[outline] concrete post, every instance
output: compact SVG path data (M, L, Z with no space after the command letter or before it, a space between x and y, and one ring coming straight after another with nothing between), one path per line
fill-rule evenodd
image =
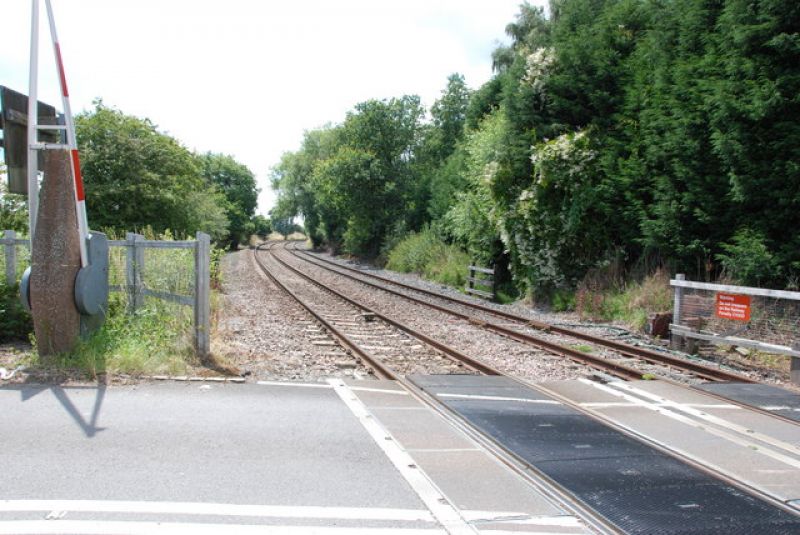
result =
M31 249L30 301L39 355L45 356L70 351L78 340L80 329L80 315L75 302L75 278L81 267L77 218L74 200L70 152L63 150L47 150L45 154L45 173L39 201L40 207L37 218L36 232Z
M135 234L128 232L126 236L126 287L128 299L128 312L131 313L135 312L135 269L134 246L134 240Z
M800 357L791 356L790 367L790 381L795 384L800 385ZM800 351L800 341L795 341L793 344L792 349L796 351Z
M6 230L4 234L5 239L10 240L10 242L5 244L5 266L6 278L8 286L14 286L16 283L16 270L17 266L16 261L16 246L14 241L16 238L16 233L12 230Z
M195 264L195 296L194 311L195 343L197 355L201 358L207 358L210 352L210 236L199 231L196 235Z
M128 309L129 313L134 313L137 309L142 307L144 298L143 291L144 257L144 248L140 242L144 240L143 236L133 233L126 233L126 285L128 293Z
M143 244L144 236L139 234L133 234L133 244L132 249L134 265L134 279L133 304L134 310L144 307L144 291L145 253L145 248Z
M681 312L683 292L683 288L676 286L674 289L674 302L672 319L672 323L676 325L681 325ZM670 339L670 344L673 349L682 349L684 345L684 341L682 336L674 334L671 334ZM685 280L685 274L678 273L675 277L676 280Z

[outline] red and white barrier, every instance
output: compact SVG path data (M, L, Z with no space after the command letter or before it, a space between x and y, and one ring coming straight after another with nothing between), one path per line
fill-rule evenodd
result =
M37 99L38 51L38 22L39 0L32 0L31 65L29 99L29 157L28 165L29 179L29 201L31 210L31 237L33 237L37 209L38 185L36 178L36 151L51 148L70 150L72 179L74 187L74 195L78 224L81 264L85 268L89 262L86 242L89 237L89 229L85 203L85 196L74 124L69 98L69 94L59 41L57 35L51 1L45 0L53 49L58 71L65 121L65 127L48 127L66 130L66 145L51 145L38 143L38 130L49 126L38 126Z

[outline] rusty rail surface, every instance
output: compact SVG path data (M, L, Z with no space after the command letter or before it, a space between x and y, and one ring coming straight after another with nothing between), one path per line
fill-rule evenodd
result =
M455 316L487 329L583 363L594 367L598 367L617 376L629 379L642 379L642 372L630 367L586 354L577 350L567 347L459 312L450 308L426 301L330 268L317 262L333 265L342 270L349 271L409 290L507 319L539 330L576 338L609 348L624 356L674 368L691 373L700 378L711 381L727 381L751 383L756 381L740 374L713 368L655 351L603 338L578 331L533 320L505 311L498 310L392 280L384 277L345 266L333 261L311 255L304 251L302 257L295 248L292 253L297 257L322 268L327 269L345 277ZM308 259L313 258L317 263Z
M368 307L321 283L299 270L288 264L274 254L272 258L291 271L308 281L354 306L407 333L439 351L455 363L462 364L477 372L489 375L500 375L501 372L490 366L465 354L460 352ZM269 276L272 281L300 304L329 330L333 336L371 367L384 378L396 380L400 377L378 358L362 348L319 314L307 303L289 288L279 281L254 251L254 256L259 267ZM271 244L265 249L271 252ZM257 246L256 251L261 250L263 246Z

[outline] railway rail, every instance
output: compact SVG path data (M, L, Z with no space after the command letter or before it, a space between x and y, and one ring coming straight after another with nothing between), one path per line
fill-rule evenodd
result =
M347 267L335 262L293 250L295 256L318 267L366 285L454 316L486 329L587 365L624 379L640 379L646 372L619 362L588 354L579 350L524 331L530 329L574 338L607 348L625 358L638 360L688 373L702 380L750 383L755 381L743 375L685 360L663 353L595 336L575 330L529 319L506 311L502 311L395 281L384 277ZM486 316L511 321L511 326L494 322ZM464 311L464 309L478 311L482 317ZM360 276L380 281L380 283L364 280ZM403 290L399 291L389 286L395 286Z
M446 418L453 424L496 455L498 459L555 502L577 515L600 532L620 533L620 526L591 505L576 497L574 489L562 486L557 479L550 477L546 471L528 462L513 449L495 440L486 431L475 427L470 420L423 387L405 377L410 372L453 374L499 375L526 387L534 386L525 381L504 373L445 345L343 294L316 277L293 266L279 256L284 252L271 250L275 244L258 247L253 254L261 270L280 288L296 300L345 348L375 370L375 375L396 381L407 390ZM708 468L658 444L632 433L624 427L600 419L609 427L626 436L642 441L663 454L677 459L712 477L750 492L754 491L719 472ZM397 360L397 353L388 349L389 339L400 343L402 353L417 352L420 358L409 369L407 361ZM563 396L555 395L556 401L592 418L597 419L579 405ZM789 510L785 505L755 491L763 499L785 511ZM370 345L375 339L382 340L384 345L376 347ZM631 378L640 378L641 372L635 371ZM268 253L262 257L257 253L262 250ZM422 360L428 361L428 365L420 366ZM546 388L543 392L553 396ZM624 377L626 373L614 373Z

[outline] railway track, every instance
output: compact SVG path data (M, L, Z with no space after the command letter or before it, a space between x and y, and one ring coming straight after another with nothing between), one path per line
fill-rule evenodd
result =
M415 383L416 379L408 380L405 375L416 374L500 375L518 384L534 388L530 383L502 372L445 345L333 289L330 281L326 282L293 266L279 256L289 253L281 250L271 251L275 244L258 247L254 254L257 264L274 283L301 304L347 352L360 359L379 377L396 381L413 395L428 405L484 447L531 485L568 511L572 511L600 533L620 533L619 525L612 521L602 512L575 496L574 489L562 486L557 479L549 477L546 470L528 462L511 448L493 439L485 430L479 429L455 409ZM626 428L603 419L604 424L622 434L645 443L666 456L676 458L702 472L749 492L753 491L725 476L654 442L632 433ZM573 401L545 389L543 391L564 405L592 419L598 418ZM766 496L760 497L786 510L783 504L778 503ZM258 250L266 251L266 255L259 255Z
M295 257L315 266L357 282L467 321L482 328L536 347L624 379L639 379L652 372L652 366L645 370L626 364L615 358L602 358L544 337L551 334L563 337L570 337L610 350L624 360L631 362L642 362L690 375L704 381L728 381L751 383L755 381L743 375L685 360L663 353L595 336L575 330L541 322L510 313L405 284L356 269L300 251L291 250Z
M255 254L256 262L267 276L311 314L346 351L360 359L382 378L397 380L400 376L412 373L481 373L498 376L499 371L435 340L396 320L382 314L317 281L271 254L267 259ZM276 271L283 271L283 281ZM270 250L272 244L259 250Z
M510 377L513 381L524 383L496 369L442 344L360 304L292 267L272 254L275 243L268 243L256 247L253 253L257 265L277 287L290 296L326 329L330 335L349 353L362 360L365 365L371 368L376 376L398 382L402 387L441 415L455 427L473 439L529 484L564 509L572 512L600 533L621 533L614 524L591 508L575 500L570 491L549 479L535 467L530 465L506 448L479 431L448 407L407 379L393 360L393 354L378 353L365 344L364 331L351 331L361 321L351 321L355 318L363 318L363 324L374 323L384 329L388 326L393 326L409 336L416 336L420 342L433 343L428 350L437 359L444 359L448 361L433 369L428 369L428 373L467 373ZM303 295L301 288L293 288L292 279L303 284L307 288L313 286L318 290L312 295ZM259 256L258 251L268 252L267 258ZM372 321L367 320L367 315L373 315Z

